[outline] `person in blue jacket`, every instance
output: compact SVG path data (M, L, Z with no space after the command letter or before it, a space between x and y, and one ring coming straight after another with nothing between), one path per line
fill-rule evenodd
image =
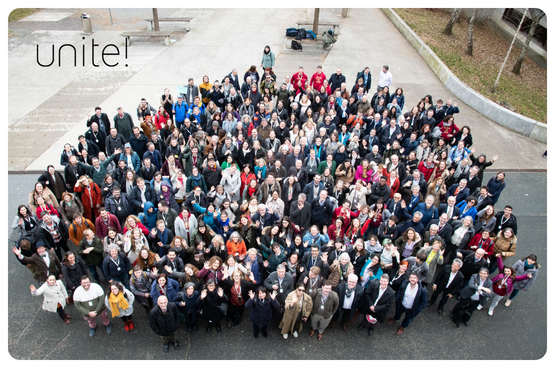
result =
M157 301L160 296L163 295L167 297L169 302L175 302L178 294L180 290L178 281L172 279L167 277L166 273L162 273L157 276L156 282L154 281L151 287L151 297L154 304L157 304Z
M427 195L425 202L419 203L414 209L413 213L418 211L422 213L421 223L425 226L432 220L439 218L438 213L438 209L434 205L434 200L435 200L433 195Z
M262 333L263 337L267 337L267 327L272 319L272 307L277 310L280 306L278 301L276 299L277 291L275 290L270 294L264 286L259 286L256 295L253 290L249 290L249 301L248 299L244 307L248 308L252 307L250 315L250 318L253 323L254 338L258 338L260 330Z
M137 173L140 169L141 165L141 160L138 154L132 150L131 145L130 143L125 143L124 148L124 152L121 153L118 161L122 160L126 162L128 168L133 170L133 171Z
M179 95L176 102L174 103L172 107L172 111L174 115L175 124L178 129L181 129L184 123L188 109L187 103L183 100L183 96Z
M500 172L494 177L493 177L488 181L487 186L489 192L488 195L492 197L491 198L493 202L493 204L497 203L498 200L501 193L505 187L505 183L504 181L505 177L505 173L504 172Z
M460 218L463 218L467 216L471 216L473 220L474 221L478 211L477 210L475 206L477 200L475 196L470 196L464 201L459 202L456 206L461 209L460 210Z

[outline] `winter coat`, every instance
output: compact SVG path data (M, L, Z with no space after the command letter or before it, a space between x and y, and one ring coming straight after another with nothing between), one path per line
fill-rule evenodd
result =
M124 291L123 291L125 299L126 299L129 305L127 309L124 310L119 307L118 306L119 314L117 317L130 316L132 315L134 308L133 309L133 304L135 299L135 295L124 287ZM105 297L105 305L107 309L111 311L111 307L109 301L109 295L112 293L108 293Z
M86 239L82 239L78 244L77 255L81 257L87 266L93 266L91 267L99 266L103 263L104 259L103 254L103 244L102 240L95 236L93 240L91 245L89 245ZM95 248L88 254L83 253L84 250L89 247ZM80 281L77 285L78 286L80 285Z
M151 328L157 335L164 336L169 336L176 332L179 326L180 314L177 305L171 301L167 305L166 314L162 313L160 308L157 304L150 312L148 316L149 324Z
M71 223L75 214L83 214L84 210L83 206L79 198L73 194L69 193L72 198L70 204L69 204L62 200L59 206L58 211L62 220L67 221Z
M313 307L313 302L311 297L306 292L302 295L302 304L299 299L293 304L292 300L297 290L294 290L288 294L285 300L284 307L284 314L282 319L279 325L282 334L286 334L291 333L294 329L299 313L301 314L301 318L308 318L311 314ZM298 332L302 332L302 322L299 327Z
M56 312L58 303L64 308L66 305L66 299L68 296L66 289L63 284L61 280L57 280L55 285L51 286L45 283L31 295L37 296L44 295L44 298L42 308L47 311L52 312Z
M69 263L66 259L62 264L62 273L64 277L65 282L68 289L73 290L80 286L80 278L84 275L88 275L86 265L84 261L79 257L75 257L75 261L74 265L69 265Z
M89 189L85 188L79 181L74 188L74 193L82 193L81 197L81 201L84 209L83 214L84 217L92 221L94 221L99 215L98 210L98 206L101 205L102 198L99 186L90 179L89 179ZM91 212L91 202L92 201L93 209Z
M269 324L272 318L272 307L278 310L280 306L276 299L272 299L268 294L265 300L260 300L257 294L254 299L249 298L245 304L245 307L248 308L252 307L250 315L250 319L255 326L261 327L265 326Z
M166 287L166 291L164 294L167 298L170 303L176 300L177 294L180 290L179 283L175 280L170 278L166 278L167 280ZM158 299L162 294L160 292L160 287L157 281L152 283L150 292L153 303L156 304Z
M515 270L516 276L519 276L527 274L532 274L533 278L527 278L523 280L515 282L513 286L515 290L522 290L527 291L534 283L537 277L538 273L538 268L536 264L531 268L525 271L525 261L519 260L512 266Z

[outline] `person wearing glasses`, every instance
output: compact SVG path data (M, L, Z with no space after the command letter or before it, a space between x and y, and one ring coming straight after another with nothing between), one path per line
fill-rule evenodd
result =
M312 311L313 307L313 302L311 296L305 293L305 285L301 282L297 282L296 289L290 292L287 297L284 304L285 307L283 317L279 326L281 329L281 333L284 339L287 339L290 332L296 338L298 337L298 333L302 330L302 323L306 322Z

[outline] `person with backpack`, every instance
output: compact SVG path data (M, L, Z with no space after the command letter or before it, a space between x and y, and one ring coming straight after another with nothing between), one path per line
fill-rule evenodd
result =
M73 219L73 221L69 227L69 238L75 245L79 245L79 244L84 237L84 232L86 229L90 229L94 232L96 232L96 228L94 224L89 220L85 218L80 214L75 213Z

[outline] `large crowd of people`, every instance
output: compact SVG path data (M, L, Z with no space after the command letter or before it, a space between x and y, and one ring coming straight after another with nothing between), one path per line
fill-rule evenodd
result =
M235 69L220 81L204 76L199 86L192 78L174 94L166 88L156 105L141 99L133 115L120 107L112 119L98 106L87 120L87 130L79 136L77 145L67 142L60 158L63 174L50 164L29 194L28 203L19 206L13 225L20 237L12 251L40 285L30 287L32 295L44 295L43 309L57 313L64 323L73 323L66 311L71 304L88 323L90 338L96 334L96 316L110 334L113 320L119 317L126 331L134 330L133 308L145 309L152 332L161 336L166 353L171 345L178 349L177 332L181 323L188 332L198 331L200 318L208 333L239 325L248 309L254 338L267 337L270 322L275 321L283 338L298 337L306 323L310 335L322 340L325 329L356 327L373 335L376 324L401 322L396 331L400 336L421 311L436 303L439 316L450 298L458 299L449 315L455 325L468 324L473 312L489 305L489 316L504 297L507 308L519 292L531 288L540 268L533 253L510 266L504 261L517 253L517 220L510 205L495 208L505 185L505 173L500 172L484 183L484 170L498 159L476 153L470 127L455 124L460 112L456 102L426 96L413 102L406 100L401 87L393 86L393 76L385 64L373 89L370 68L364 68L349 85L339 67L327 78L320 66L311 77L302 68L279 82L273 72L275 57L267 45L261 63L261 75L254 65L241 76ZM394 317L385 319L394 304Z

